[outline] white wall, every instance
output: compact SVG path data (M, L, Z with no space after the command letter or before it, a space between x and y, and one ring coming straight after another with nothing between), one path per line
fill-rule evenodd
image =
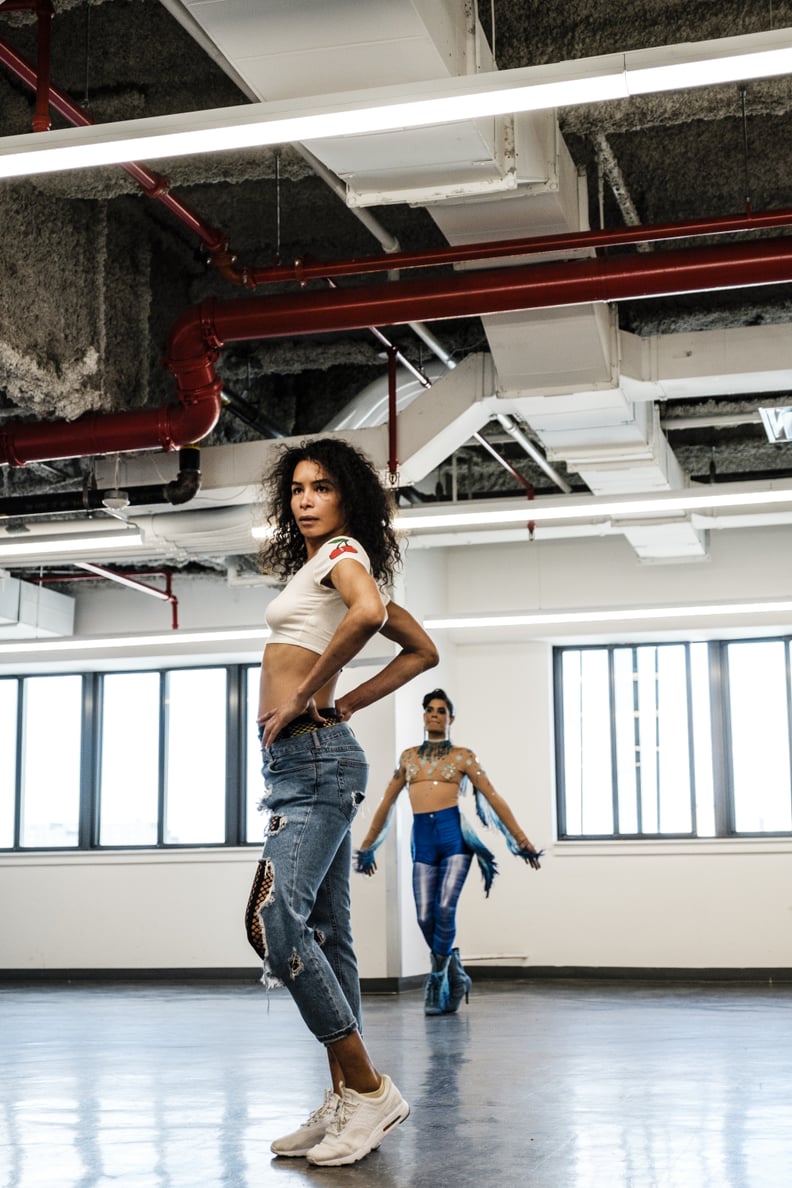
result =
M495 840L501 872L487 901L474 877L468 880L460 910L460 945L472 963L557 967L700 968L789 968L792 964L792 844L786 840L580 843L554 843L553 772L551 741L551 649L542 642L517 645L470 645L457 648L459 714L455 731L458 741L473 744L496 787L509 801L532 840L548 850L539 873L510 856L502 842Z
M548 851L540 873L510 857L500 837L490 838L502 870L487 901L474 867L460 903L458 942L470 963L548 968L792 968L792 844L786 840L555 844L551 677L552 640L523 629L437 632L442 664L392 699L366 711L353 724L372 763L369 797L353 833L358 843L402 748L420 739L422 695L435 685L445 686L457 705L454 739L476 750L499 791L506 797L531 838ZM0 969L255 968L256 959L245 940L242 917L258 851L252 849L123 855L0 855ZM409 551L405 600L418 616L524 610L789 597L792 574L788 529L766 529L748 533L713 533L710 559L700 564L643 566L620 539ZM371 880L353 876L354 926L363 977L390 977L421 972L426 966L425 948L414 921L410 896L409 813L404 805L382 853L379 873ZM176 579L185 627L258 623L269 592ZM147 630L169 623L167 606L121 591L87 591L80 599L77 628L83 633ZM699 638L741 631L772 634L791 630L788 618L723 616L657 625L639 621L618 637L660 638L664 629ZM0 664L0 671L22 670L20 659ZM594 628L582 625L578 637L599 639Z

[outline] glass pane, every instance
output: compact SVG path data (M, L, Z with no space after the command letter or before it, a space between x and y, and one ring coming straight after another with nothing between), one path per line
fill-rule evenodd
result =
M82 676L78 675L25 678L23 694L22 795L21 845L25 847L72 847L78 844L80 785Z
M155 845L157 841L160 674L143 672L106 675L103 679L99 844L111 846L134 845Z
M565 650L562 655L563 765L567 835L649 835L694 832L687 659L686 644L574 650ZM705 733L702 750L709 757L709 692L706 652L699 654L696 713ZM703 789L712 793L712 758L700 762ZM613 819L612 786L615 762L617 820ZM608 670L609 654L612 660L612 690ZM709 824L714 820L710 803Z
M641 713L642 833L689 833L692 829L686 652L685 645L641 648L639 664L641 695Z
M264 789L261 771L262 765L261 748L256 727L256 719L258 706L260 667L252 667L247 671L246 756L246 840L252 843L263 841L264 827L262 815L258 810L258 806L261 801Z
M11 848L14 843L15 790L17 738L17 717L18 683L15 679L0 680L0 848Z
M225 839L226 726L226 669L187 669L170 671L167 676L168 696L166 759L166 800L164 841L169 844L222 843Z
M618 766L619 832L648 834L690 832L692 825L689 755L690 749L687 713L686 652L684 645L660 647L649 646L615 650L614 658L616 743Z
M570 836L609 834L613 832L612 771L610 748L610 721L608 655L607 649L566 650L562 656L563 762L566 834Z
M728 656L735 822L736 832L788 831L792 826L792 799L790 793L789 719L786 676L786 646L783 641L752 641L728 646Z
M622 834L634 834L639 832L638 813L638 802L640 782L640 761L641 755L638 733L639 718L638 713L637 654L633 648L615 649L613 657L614 681L615 744L617 771L618 824L617 831Z

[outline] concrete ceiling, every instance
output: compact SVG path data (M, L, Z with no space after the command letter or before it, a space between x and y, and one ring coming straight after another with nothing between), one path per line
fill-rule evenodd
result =
M777 284L595 304L572 310L443 319L416 330L405 324L382 328L409 361L439 378L433 394L420 393L413 408L446 392L441 408L479 402L486 415L434 418L426 464L414 467L403 501L524 497L522 484L485 448L488 440L541 496L565 490L600 493L674 489L692 482L753 482L792 477L792 445L768 443L757 409L791 402L792 352L786 331L792 319L789 285ZM701 219L788 207L792 125L788 77L579 107L517 125L516 191L473 176L464 161L437 162L437 146L397 137L359 152L350 142L254 150L154 163L203 222L222 231L240 262L252 266L377 255L383 250L372 230L404 252L541 232ZM244 294L209 263L197 236L117 167L0 183L0 435L5 423L71 420L86 412L152 408L174 400L173 380L161 361L170 328L182 311L211 296L228 301ZM463 73L471 53L462 0L383 0L365 7L352 3L144 0L54 0L51 82L101 122L188 111ZM232 487L229 446L321 432L371 385L382 394L386 371L382 342L367 329L227 345L218 366L226 392L245 403L226 409L203 445L205 458L218 449L213 504ZM747 6L741 2L575 0L574 4L537 6L524 0L481 3L476 51L479 67L505 69L792 26L792 2ZM4 508L18 526L31 496L174 473L160 454L137 460L64 459L2 468ZM14 72L0 65L0 137L29 133L34 98ZM36 60L36 18L0 7L0 39L32 63ZM234 531L180 552L179 563L218 566L244 548L236 521ZM471 355L491 369L492 385L467 395L437 354L459 365ZM640 557L690 556L707 548L694 528L668 547L631 539ZM494 416L493 395L536 451L531 457ZM531 172L548 154L552 158L544 181ZM270 286L273 294L299 288L293 283ZM460 130L458 157L471 151ZM310 153L326 159L319 173ZM658 255L678 244L652 246Z

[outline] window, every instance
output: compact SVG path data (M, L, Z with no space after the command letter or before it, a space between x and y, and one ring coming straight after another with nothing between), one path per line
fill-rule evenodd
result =
M76 846L78 840L80 809L82 722L82 689L80 676L27 677L22 683L22 740L20 757L21 793L20 843L24 847Z
M203 844L223 841L225 829L226 729L226 675L223 669L176 670L167 674L166 780L164 824L164 840L171 844Z
M778 640L728 645L727 652L729 679L728 683L735 831L752 833L786 831L792 830L792 804L790 800L789 677L787 644Z
M221 667L134 672L73 674L0 679L0 849L71 849L240 844L259 841L263 835L261 816L254 810L261 797L260 754L255 728L259 667L230 665Z
M160 673L133 673L109 674L103 678L100 779L99 786L99 844L105 846L156 845L159 796L159 761Z
M752 835L792 832L790 639L556 649L555 657L559 836L564 838Z

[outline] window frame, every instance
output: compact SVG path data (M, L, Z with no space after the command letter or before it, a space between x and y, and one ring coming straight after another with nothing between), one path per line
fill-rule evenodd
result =
M737 830L736 825L732 727L729 691L729 647L738 644L780 642L784 644L787 699L787 725L790 748L790 795L792 799L792 635L738 637L704 641L679 639L635 642L600 642L588 644L571 643L554 646L552 659L555 738L556 829L558 842L572 845L589 842L642 843L675 842L720 843L726 840L791 839L792 830ZM563 665L565 654L589 651L607 652L613 822L618 827L618 770L615 757L616 746L614 656L617 651L682 645L685 649L691 812L691 831L568 833L567 784L565 762ZM691 646L697 642L706 644L710 723L709 747L712 778L712 809L714 817L714 833L698 834L698 804L694 740L693 699L691 695Z
M208 658L204 663L184 665L146 665L133 669L120 666L99 670L66 669L51 673L11 674L0 679L16 683L16 758L14 772L12 846L0 846L0 854L26 854L41 853L71 855L89 853L149 852L260 846L260 839L247 840L247 751L249 730L255 729L255 707L248 705L247 688L249 670L260 667L256 662L217 663ZM222 669L226 676L225 716L225 784L223 798L224 839L220 841L175 843L164 841L166 780L165 766L166 760L165 738L167 709L165 695L169 672L191 670ZM22 753L24 714L24 681L29 678L49 675L81 677L81 729L78 828L78 843L73 846L24 846L20 844L23 809L22 796ZM132 672L159 674L157 832L157 843L100 844L101 816L100 782L102 754L102 719L104 682L107 677Z

